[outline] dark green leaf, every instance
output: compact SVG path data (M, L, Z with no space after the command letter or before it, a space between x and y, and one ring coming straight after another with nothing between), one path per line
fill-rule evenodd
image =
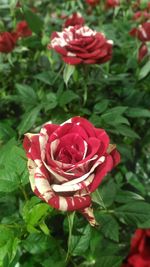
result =
M122 219L127 223L130 225L136 225L138 228L138 226L146 221L150 220L150 205L147 203L143 201L133 201L126 204L115 209L115 213L118 218Z
M43 22L39 16L35 13L33 13L30 9L26 8L23 9L25 18L28 23L30 28L33 32L38 33L42 31L43 26Z
M23 115L22 120L18 127L19 133L21 135L27 132L34 124L37 118L41 108L41 106L38 106L36 107L30 111L29 111Z

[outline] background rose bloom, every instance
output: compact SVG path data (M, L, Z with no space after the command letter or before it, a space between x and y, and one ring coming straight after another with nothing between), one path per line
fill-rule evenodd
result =
M142 22L146 21L150 19L150 13L149 13L145 10L143 11L139 11L134 14L133 19L134 20Z
M91 209L87 209L87 207L91 206L91 199L90 194L95 191L107 173L109 171L120 162L120 156L114 145L110 145L108 136L104 130L95 128L92 124L85 119L80 117L75 117L60 125L56 125L48 123L43 126L39 134L26 134L24 141L24 147L26 151L28 159L28 170L29 168L31 187L35 194L45 201L51 206L62 211L67 211L79 210L89 219L90 223L94 225L95 221L91 212Z
M120 4L119 0L106 0L106 7L107 9L112 8L114 8Z
M4 32L0 34L0 52L4 53L8 53L10 52L14 49L16 42L16 34L8 32Z
M147 230L137 229L131 241L131 248L130 253L127 259L127 263L122 266L123 267L150 267L150 230Z
M18 37L28 37L32 35L32 32L29 27L26 21L22 21L18 23L16 28L16 32L18 35Z
M95 6L98 4L99 4L100 0L85 0L87 4L88 4L94 7Z
M148 48L146 42L149 42L150 40L150 22L146 22L140 25L136 28L134 28L128 33L132 36L138 38L141 42L142 40L142 44L139 49L138 56L138 60L140 63L147 54L148 56Z
M112 41L106 39L103 33L97 32L90 29L89 27L85 26L69 26L71 27L66 28L61 32L55 32L53 33L51 38L51 42L48 47L50 49L52 48L61 55L64 62L72 65L84 63L87 64L101 64L111 59L112 55Z
M76 13L74 13L67 18L64 24L64 28L68 27L69 26L82 25L80 26L84 25L85 20L84 19L80 13L78 12Z
M147 54L148 56L148 50L147 45L143 43L140 47L138 53L138 61L141 62L146 56Z
M137 37L140 41L145 42L150 41L150 22L146 22L138 26L138 28L134 28L130 31L130 35L134 37Z

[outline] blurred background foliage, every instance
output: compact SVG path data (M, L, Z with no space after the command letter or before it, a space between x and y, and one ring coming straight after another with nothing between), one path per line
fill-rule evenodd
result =
M0 198L1 211L0 216L0 267L50 267L54 265L57 267L70 266L120 267L123 260L128 253L131 235L137 227L150 228L150 182L149 178L150 168L150 130L149 126L150 118L150 66L148 57L139 64L137 58L140 42L130 36L129 31L137 24L132 19L133 13L132 4L136 1L121 1L121 5L113 9L105 10L103 2L91 10L84 0L73 1L25 0L20 1L12 0L8 1L0 0L0 32L13 31L19 21L26 20L32 32L32 36L20 39L12 52L7 54L0 53L0 112L1 116L0 125ZM96 127L104 128L111 137L113 143L116 143L122 157L121 163L111 174L107 175L99 189L93 195L95 214L100 225L97 229L91 228L86 221L79 213L73 214L72 236L68 246L68 223L66 214L53 209L32 194L29 183L25 154L22 147L23 134L28 131L36 133L43 123L50 120L54 123L61 123L67 119L77 115L87 117ZM69 70L54 51L46 49L53 31L61 31L64 23L63 16L67 16L77 11L81 13L87 25L98 31L103 31L107 37L114 41L113 56L111 61L102 65L77 66L71 77L69 77ZM65 260L68 248L70 253L66 263ZM148 2L142 1L143 9Z

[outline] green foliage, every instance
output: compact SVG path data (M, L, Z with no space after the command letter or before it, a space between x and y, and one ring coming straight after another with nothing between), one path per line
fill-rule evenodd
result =
M99 5L91 10L91 15L87 5L84 0L76 1L35 1L25 0L19 1L21 6L16 6L18 0L0 2L0 31L14 31L19 21L26 20L33 33L30 37L19 39L14 50L9 54L0 53L0 78L1 84L0 97L1 101L0 108L0 198L1 211L0 218L0 267L78 267L120 267L129 250L130 238L137 227L150 228L150 182L149 178L150 164L150 132L149 128L150 118L150 92L149 88L150 80L150 62L147 56L141 63L137 63L137 54L141 42L130 36L129 31L137 24L132 20L133 12L130 4L125 1L120 1L121 5L116 9L104 10L104 1L100 1ZM67 219L66 213L55 210L38 198L34 196L29 184L29 176L26 165L26 156L22 146L23 137L26 132L37 133L45 122L50 121L57 124L61 123L70 118L78 115L88 118L95 126L106 130L111 139L111 144L116 144L121 154L121 163L111 173L106 176L98 188L92 195L94 214L99 225L93 229L79 212L69 214ZM108 39L112 39L114 43L112 60L105 64L77 66L65 65L58 54L47 48L52 32L61 31L64 23L62 16L69 15L77 11L83 15L87 25L96 31L103 31ZM141 1L142 9L146 8L147 1Z

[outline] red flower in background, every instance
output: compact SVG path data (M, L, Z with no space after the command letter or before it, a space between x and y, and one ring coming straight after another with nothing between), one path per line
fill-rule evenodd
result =
M150 267L150 230L147 230L137 229L131 241L131 248L130 253L127 259L127 263L126 263L121 267Z
M101 64L111 59L112 55L112 42L111 40L107 40L103 33L98 32L94 31L88 27L86 26L71 26L67 28L66 28L61 32L55 32L53 33L51 38L51 42L48 47L50 49L52 48L61 55L64 62L68 64L74 65L79 64Z
M106 8L109 9L110 8L114 8L120 4L120 1L118 0L106 0Z
M59 210L66 211L80 210L93 226L95 222L94 216L90 208L91 204L91 199L90 194L97 189L106 174L114 168L120 162L120 156L115 147L115 145L111 145L108 136L104 130L96 128L88 121L86 119L79 117L74 117L60 125L55 125L47 122L42 128L39 134L26 134L24 140L24 146L28 159L28 166L30 177L30 181L32 189L36 195L45 201L51 206Z
M77 12L78 13L74 13L67 18L64 24L64 28L67 28L69 26L73 26L78 25L83 26L85 21L81 14Z
M12 50L14 49L16 43L17 37L15 33L5 32L4 32L0 34L0 52L4 53L8 53L13 51Z
M134 28L129 32L131 36L135 37L141 41L142 43L142 44L139 49L138 56L138 61L141 62L143 58L147 55L148 55L148 48L146 42L149 42L150 40L150 22L146 22L140 25L136 28Z
M19 38L20 37L28 37L32 35L32 32L28 25L26 21L22 21L18 23L16 28L16 32Z
M85 2L93 7L97 5L98 3L99 5L100 0L85 0Z
M130 31L130 35L134 37L137 37L140 41L145 42L150 41L150 22L146 22L140 25L136 28L134 28Z
M138 56L138 61L140 62L144 59L147 54L148 56L148 49L146 45L146 44L143 43L140 47L139 49Z
M142 22L146 21L150 19L150 13L149 13L145 10L143 11L138 11L134 14L133 19L134 20Z

